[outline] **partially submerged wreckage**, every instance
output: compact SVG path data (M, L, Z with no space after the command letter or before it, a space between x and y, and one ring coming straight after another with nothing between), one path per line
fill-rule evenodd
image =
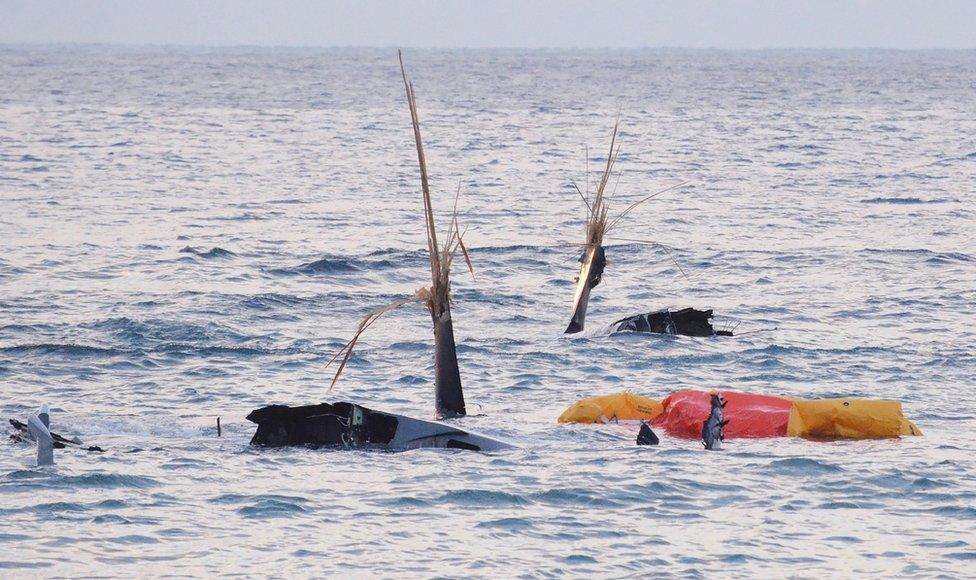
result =
M640 420L637 445L658 445L660 441L651 426L677 438L701 438L705 449L719 449L726 437L802 437L816 440L886 438L923 435L916 425L904 416L898 401L853 399L806 400L726 391L690 391L677 391L661 401L624 392L576 401L557 419L561 423L601 423ZM252 411L246 419L258 425L250 444L257 446L298 446L398 450L433 447L488 451L515 447L510 443L464 430L452 424L424 420L370 409L348 401L297 406L271 405ZM422 302L430 312L434 334L435 389L435 415L439 420L466 416L451 311L450 271L454 260L460 253L471 270L471 264L457 217L457 201L443 244L438 241L419 120L413 86L407 78L401 54L400 63L418 158L432 284L411 296L370 312L360 323L353 336L328 364L339 363L330 391L343 372L361 335L382 315L407 304ZM675 186L650 195L629 206L612 221L608 219L608 199L604 196L619 152L615 125L607 162L594 196L590 199L577 188L587 207L586 239L583 245L571 319L565 333L582 332L590 293L601 282L607 262L603 237L635 207ZM612 332L624 331L694 336L732 335L731 329L715 330L711 324L712 310L663 310L622 318L612 324ZM78 448L101 453L99 446L84 447L79 439L68 439L51 431L49 409L44 405L24 423L11 418L14 441L37 443L37 465L53 465L55 448Z
M14 432L10 436L11 440L20 443L36 442L37 456L37 466L54 465L54 449L75 448L92 452L103 452L104 450L97 446L84 446L77 437L70 439L50 430L50 413L49 408L45 403L36 412L30 415L25 423L12 418L8 421Z
M400 415L377 411L348 402L295 407L272 405L251 412L246 418L259 426L250 444L264 446L324 446L344 448L374 448L400 450L427 447L452 448L480 451L513 447L508 443L462 430L453 425L416 419ZM456 204L446 240L439 246L431 200L427 168L413 87L407 78L401 54L400 64L411 117L418 158L432 283L430 287L419 290L415 295L370 312L361 322L354 336L328 364L342 358L332 383L333 387L346 365L361 334L383 314L410 303L423 302L431 314L435 341L435 412L438 419L465 416L466 410L458 364L450 305L450 271L453 260L460 252L471 269L470 262L457 219Z
M617 140L618 124L615 123L608 157L601 178L591 199L576 187L587 208L586 235L580 260L580 268L576 283L571 319L565 331L566 335L584 331L585 318L591 290L601 282L607 262L604 238L608 232L636 207L658 195L682 185L673 186L654 193L632 204L611 221L609 217L609 200L606 194L606 189L610 181L619 151ZM732 336L732 328L717 330L711 324L712 310L698 310L691 307L679 310L663 310L631 316L618 320L611 325L611 332L636 332L694 336Z

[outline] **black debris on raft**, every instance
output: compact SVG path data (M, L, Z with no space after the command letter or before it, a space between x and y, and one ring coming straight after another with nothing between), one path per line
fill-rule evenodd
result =
M713 315L713 310L699 310L692 308L686 308L681 310L674 311L666 310L632 316L614 322L612 332L622 332L626 331L703 337L712 336L732 336L732 332L728 330L715 330L710 321Z

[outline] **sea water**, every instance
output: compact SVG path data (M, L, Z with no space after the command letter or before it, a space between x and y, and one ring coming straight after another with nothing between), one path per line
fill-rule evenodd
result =
M416 155L395 50L200 48L0 47L0 411L5 422L50 403L53 430L105 448L104 454L59 449L54 467L37 469L31 445L0 442L0 575L174 575L592 576L970 576L976 555L976 317L976 52L863 51L406 51L406 63L416 88L440 231L445 233L456 193L475 276L458 260L453 274L454 324L469 416L457 424L519 443L519 450L487 454L442 449L392 453L250 448L247 412L260 406L344 400L427 419L433 414L431 325L420 304L393 311L369 329L334 391L326 364L367 312L430 285ZM558 425L559 412L580 397L627 390L656 398L686 387L800 396L897 398L926 436L880 441L729 440L720 453L663 434L659 448L636 447L636 425ZM572 184L592 194L619 116L617 175L610 184L612 216L654 191L687 182L635 209L607 235L607 272L592 296L584 334L566 337L586 210ZM719 327L739 321L737 338L607 335L604 326L629 314L686 306L714 309Z

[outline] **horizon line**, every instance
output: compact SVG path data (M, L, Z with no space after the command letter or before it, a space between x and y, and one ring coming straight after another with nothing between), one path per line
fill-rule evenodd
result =
M904 48L881 46L846 46L832 47L798 46L743 47L659 45L629 46L466 46L378 45L338 44L333 45L299 44L249 44L245 43L227 44L157 43L79 42L75 41L61 42L44 41L40 42L7 42L0 40L1 48L71 47L104 48L169 48L242 49L350 49L391 50L404 49L428 51L475 50L566 51L629 51L652 50L752 52L775 51L879 51L902 52L975 52L976 47L920 47Z

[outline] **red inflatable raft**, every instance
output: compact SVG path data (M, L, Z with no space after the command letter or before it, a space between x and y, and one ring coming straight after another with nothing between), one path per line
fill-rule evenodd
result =
M729 422L725 429L725 437L730 438L753 438L786 436L793 402L787 398L728 391L718 392L727 402L724 411L724 416ZM703 418L709 417L711 406L711 393L703 391L685 390L674 392L662 402L664 411L651 421L652 426L662 428L672 436L692 438L701 438Z

